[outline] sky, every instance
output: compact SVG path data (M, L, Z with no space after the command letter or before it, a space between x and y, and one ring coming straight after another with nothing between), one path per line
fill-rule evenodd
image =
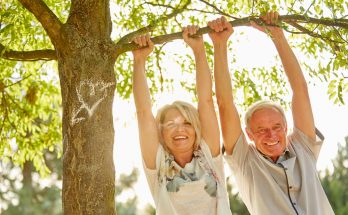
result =
M114 107L115 142L114 157L117 178L122 174L129 174L136 167L139 171L139 176L138 181L133 190L118 197L117 201L123 201L128 197L136 194L139 199L139 206L142 207L147 203L153 204L153 202L142 167L142 162L139 143L134 101L131 97L130 101L125 101L119 98L115 98ZM325 142L322 148L317 165L317 170L323 170L327 168L331 168L331 161L335 156L337 152L337 145L344 142L344 137L348 135L348 127L346 124L348 117L348 107L335 105L327 97L325 83L316 82L315 84L309 84L309 90L316 126L325 135ZM272 63L275 59L274 57L277 53L270 39L264 34L256 30L245 27L239 27L231 38L233 49L237 58L237 66L248 67L262 66ZM187 101L191 101L191 97L187 92L174 82L174 92L156 95L156 102L153 111L155 115L157 109L163 105L178 99ZM174 41L167 45L168 50L172 52L182 52L185 47L182 41ZM163 67L169 66L174 70L181 70L170 62ZM301 53L294 51L300 61ZM204 40L210 42L210 39L205 35ZM227 171L226 176L229 176L230 173L226 167ZM237 36L240 33L244 33L242 37ZM176 75L183 75L179 71ZM287 116L291 117L291 113L287 113Z

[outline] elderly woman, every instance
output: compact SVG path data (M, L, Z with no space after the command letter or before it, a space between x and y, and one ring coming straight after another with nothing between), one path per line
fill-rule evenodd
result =
M183 27L183 39L193 49L196 65L196 82L198 98L198 110L187 102L177 101L161 108L158 112L156 119L153 115L150 96L145 74L145 67L146 59L152 51L154 46L148 35L140 36L133 40L142 48L133 51L134 61L133 86L134 97L137 113L141 150L145 171L150 189L155 202L157 214L164 215L176 214L223 215L231 214L225 185L222 156L220 152L220 132L212 98L212 89L211 72L208 65L202 37L192 37L198 30L197 26Z

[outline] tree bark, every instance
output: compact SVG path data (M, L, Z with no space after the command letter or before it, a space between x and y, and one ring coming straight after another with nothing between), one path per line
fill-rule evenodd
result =
M78 214L105 215L116 214L115 205L115 170L113 160L114 129L113 125L112 108L116 83L116 79L113 68L117 57L113 53L114 46L110 38L111 30L111 22L109 0L94 0L82 1L72 0L70 11L67 23L63 24L47 6L42 0L19 0L25 8L29 10L41 23L55 48L60 80L63 113L62 117L63 149L63 188L62 193L63 213L71 215ZM9 51L12 57L17 53ZM33 54L26 57L33 59Z
M112 41L110 40L111 24L108 1L96 1L73 1L68 21L62 28L62 41L55 44L65 44L65 47L56 46L62 98L63 114L63 187L62 196L64 214L109 214L116 214L115 205L115 170L113 160L114 129L113 124L112 107L116 83L114 71L115 58L111 56Z
M115 173L113 161L113 154L114 132L112 112L112 106L115 88L115 77L113 71L114 62L105 56L105 52L99 48L97 43L92 41L81 49L76 50L70 55L59 56L58 59L60 79L62 95L63 117L63 192L63 206L64 214L115 214L114 198L115 186Z

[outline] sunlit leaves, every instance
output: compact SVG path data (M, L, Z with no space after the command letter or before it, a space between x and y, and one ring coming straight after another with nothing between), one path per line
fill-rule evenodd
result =
M277 67L273 67L271 68L254 68L250 71L251 70L232 71L232 79L234 86L236 98L240 106L242 106L244 110L249 106L256 101L261 100L269 100L276 101L280 103L286 108L289 104L290 100L289 99L288 92L289 87L287 85L285 81L286 80L284 72L281 68Z
M17 51L26 50L33 50L52 47L51 43L46 34L40 23L36 19L29 11L25 10L19 2L14 0L10 0L5 3L1 2L1 6L4 10L0 10L1 24L1 29L6 28L0 32L0 42L5 46L10 49L19 50Z
M64 24L68 17L71 4L71 1L69 0L59 0L61 1L53 0L45 0L45 2L54 13L60 20Z
M46 166L43 157L47 147L53 148L58 156L62 153L59 145L61 141L60 102L60 92L57 86L57 79L54 79L54 74L48 76L41 70L53 69L52 66L44 65L37 63L21 63L13 64L12 68L7 62L1 61L3 66L7 65L4 70L5 76L0 75L0 79L5 87L0 93L1 105L1 127L2 131L0 136L1 140L0 156L10 158L16 165L20 165L27 160L31 160L38 171L43 175L47 174L49 171Z
M118 58L115 65L116 83L116 91L121 97L126 99L129 98L132 91L132 73L133 69L131 59L127 54L123 54L118 57Z
M61 149L58 143L61 139L60 104L60 99L57 79L52 78L51 74L57 74L44 63L20 63L0 60L0 117L1 133L0 156L13 159L16 163L21 163L27 159L31 160L38 166L43 166L42 154L46 150L54 151L60 153ZM277 10L282 14L299 14L323 19L330 18L339 19L347 15L347 3L343 0L334 1L330 0L303 1L291 0L250 1L246 0L232 1L213 1L151 0L147 1L135 0L124 1L118 0L111 2L110 6L113 25L112 39L117 42L124 36L143 27L150 27L152 36L164 35L169 33L180 32L183 26L191 24L206 26L207 21L225 14L230 15L229 19L240 18L252 15L256 16L269 10ZM302 68L309 82L323 81L328 83L328 94L332 101L339 104L344 104L346 100L347 89L348 53L348 31L328 26L322 26L305 23L298 23L308 32L303 32L294 26L284 25L287 31L290 44L300 55ZM176 91L177 83L194 97L195 85L194 63L192 58L192 54L178 53L180 49L167 44L158 47L149 58L147 65L147 75L152 95L166 91ZM8 0L0 2L0 43L10 49L20 51L53 48L51 43L40 23L15 0ZM287 103L288 87L285 83L284 73L279 64L267 67L247 69L241 68L231 70L238 105L245 107L258 99L269 99ZM117 80L116 91L123 98L130 98L132 90L132 58L131 53L124 53L118 57L115 66L115 71ZM45 0L48 6L64 24L68 16L70 1ZM207 45L208 61L212 69L212 49ZM181 12L169 19L165 19L175 12ZM12 143L17 144L19 150L13 150ZM167 62L176 62L176 66L171 66ZM231 57L230 64L236 63ZM189 2L186 8L182 7ZM251 65L254 59L250 59Z
M334 101L335 104L345 104L344 99L344 93L345 95L348 91L348 82L347 78L342 78L338 80L336 79L335 79L329 82L327 92L329 96L329 99Z
M277 10L282 14L300 14L307 15L318 18L342 18L348 6L337 2L320 0L315 2L311 1L306 2L290 0L284 1L219 1L212 4L208 1L192 1L185 10L174 18L162 23L156 21L161 15L170 13L176 8L178 8L178 1L154 1L145 2L133 1L129 4L118 0L119 5L126 8L118 20L127 23L127 31L133 31L140 27L151 25L156 25L155 29L151 32L153 36L180 31L181 27L188 24L196 24L205 27L207 20L218 17L222 13L228 14L234 17L244 17L250 15L258 15L264 13L269 10ZM346 30L304 23L299 24L309 32L298 33L302 30L286 25L283 27L295 36L288 39L294 49L300 48L301 53L309 59L301 62L305 74L309 74L310 77L324 81L334 78L341 78L337 71L347 71L347 43L348 35ZM182 57L178 56L177 62L180 66L182 71L187 71L192 74L192 71L183 62L190 61L188 62L193 63L189 57ZM189 91L194 91L193 81L181 81L182 86ZM243 90L245 95L249 95L249 92L257 91L250 87ZM162 82L155 82L150 84L155 89L157 84ZM338 96L338 87L333 92ZM248 97L249 103L254 100ZM131 17L136 20L129 21ZM162 89L163 85L156 88ZM254 93L256 100L258 95ZM269 80L276 80L274 77ZM309 82L314 82L310 78ZM269 93L269 96L275 97ZM114 23L121 23L117 21ZM280 99L281 96L276 97ZM142 14L141 18L139 14Z

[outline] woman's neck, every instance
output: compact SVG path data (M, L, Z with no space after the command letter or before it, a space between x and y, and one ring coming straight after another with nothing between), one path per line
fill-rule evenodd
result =
M187 151L189 152L185 152L177 154L173 154L175 162L180 166L183 168L184 168L187 163L191 162L191 161L193 157L193 151Z

